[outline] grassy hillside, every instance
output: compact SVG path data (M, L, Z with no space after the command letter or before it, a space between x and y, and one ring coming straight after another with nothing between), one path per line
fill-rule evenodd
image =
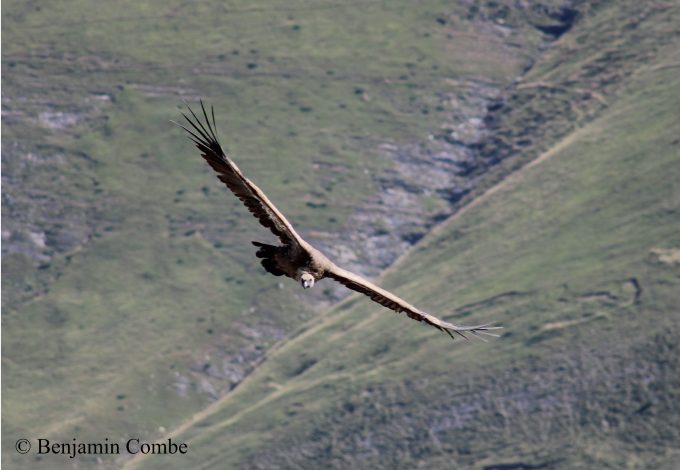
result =
M677 362L674 287L677 291L677 142L671 132L676 126L677 9L663 2L552 2L524 6L512 1L451 4L432 0L424 2L142 2L3 2L3 267L2 365L3 465L14 468L73 466L70 460L17 455L12 448L17 438L125 440L132 435L152 439L174 432L191 444L191 465L286 466L363 466L489 464L514 461L619 464L671 459L674 454L673 368ZM261 228L215 180L184 136L170 125L183 98L193 103L199 96L215 104L221 136L243 170L263 188L309 239L370 273L377 272L439 220L467 203L465 211L430 235L396 266L384 282L418 305L468 321L495 319L507 325L505 338L490 345L451 345L440 335L353 298L326 312L317 309L338 299L325 285L303 297L294 284L265 276L248 248L250 239L267 240ZM517 177L503 178L547 150L550 157ZM148 458L139 465L185 466L185 461ZM119 467L125 459L104 458L102 466ZM488 197L479 196L501 180L504 186ZM82 467L96 464L93 456L78 459Z
M265 276L253 256L248 241L268 238L237 201L221 188L181 131L171 125L183 98L193 103L200 97L215 104L223 138L243 170L265 189L302 232L348 232L347 218L380 190L378 176L395 165L379 146L419 145L474 93L468 82L480 76L488 88L503 87L520 72L541 40L541 32L526 24L511 48L499 33L476 32L465 5L452 10L447 2L433 1L409 9L410 2L349 4L307 2L261 3L153 1L108 3L3 1L3 373L3 464L27 465L27 460L13 452L13 441L22 436L70 439L74 436L125 437L138 434L151 435L174 426L230 390L258 365L266 350L304 321L318 300L300 302L296 285ZM424 197L436 213L443 206ZM466 32L452 41L450 31ZM482 48L485 54L469 54L473 48Z
M270 354L266 361L211 413L174 438L192 443L189 465L268 468L281 467L395 468L469 466L482 467L523 462L527 465L672 468L680 452L678 445L678 338L680 267L676 257L680 246L677 117L679 80L674 70L662 66L642 72L603 116L571 135L542 161L510 178L507 183L419 244L384 280L386 285L432 311L471 322L494 319L507 327L504 337L490 344L450 344L445 336L393 315L357 297L322 316ZM137 468L161 468L176 460L147 457Z

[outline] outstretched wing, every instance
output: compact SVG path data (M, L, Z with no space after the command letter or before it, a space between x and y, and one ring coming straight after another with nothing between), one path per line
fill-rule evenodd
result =
M223 151L217 139L214 110L211 106L211 121L201 100L201 106L205 123L205 125L187 105L193 119L182 113L192 129L188 128L181 124L172 121L189 133L190 138L201 152L203 157L217 173L219 178L244 204L263 226L268 228L285 244L307 245L295 231L290 223L259 188L247 178L243 174L233 161Z
M326 276L339 282L351 289L366 295L376 302L386 307L399 313L403 312L411 318L417 321L424 322L440 330L445 332L453 339L455 333L467 339L464 333L469 333L483 340L478 334L484 334L497 337L499 336L488 331L503 328L489 324L474 326L465 326L457 325L443 321L432 315L423 312L397 296L379 287L367 280L353 273L334 265L326 271Z

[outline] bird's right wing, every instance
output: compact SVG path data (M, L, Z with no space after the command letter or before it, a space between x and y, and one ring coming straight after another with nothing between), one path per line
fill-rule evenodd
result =
M183 113L182 114L192 128L192 130L179 123L175 123L189 133L191 139L202 153L203 157L217 173L220 180L237 196L264 227L268 228L285 244L306 247L307 243L299 236L290 223L261 190L256 185L246 178L237 166L223 151L217 139L214 115L214 111L211 107L212 125L201 100L201 106L205 122L205 126L192 110L188 108L193 120Z
M417 321L426 323L440 330L445 332L453 339L454 333L466 338L465 333L469 333L481 339L479 333L491 336L499 336L488 331L503 328L489 324L473 326L465 326L449 323L422 311L390 292L383 289L358 275L334 265L327 269L325 276L337 281L349 288L368 296L374 301L381 305L399 313L403 312L411 318Z

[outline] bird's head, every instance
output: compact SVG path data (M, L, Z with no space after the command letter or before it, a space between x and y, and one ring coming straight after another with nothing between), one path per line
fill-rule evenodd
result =
M310 288L314 286L315 280L313 276L309 273L306 272L301 275L300 280L301 283L303 288L306 289Z

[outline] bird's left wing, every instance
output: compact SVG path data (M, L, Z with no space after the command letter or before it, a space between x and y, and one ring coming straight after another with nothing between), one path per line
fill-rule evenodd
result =
M243 174L233 161L226 155L216 137L214 111L211 107L212 124L201 100L201 105L205 126L192 110L188 108L193 120L183 113L182 114L193 130L173 121L177 125L181 127L188 132L191 139L202 153L203 157L217 173L219 178L244 204L247 208L259 221L261 225L270 229L284 244L295 245L305 248L309 245L299 236L290 223L268 198L260 188L247 178Z
M491 336L499 336L488 331L503 328L489 324L473 326L465 326L449 323L422 311L395 295L383 289L358 275L333 265L327 269L325 276L341 283L347 287L368 296L374 301L386 307L399 313L403 312L411 318L417 321L424 322L438 329L447 333L453 339L454 333L466 338L465 333L469 333L483 340L478 334L485 334Z

